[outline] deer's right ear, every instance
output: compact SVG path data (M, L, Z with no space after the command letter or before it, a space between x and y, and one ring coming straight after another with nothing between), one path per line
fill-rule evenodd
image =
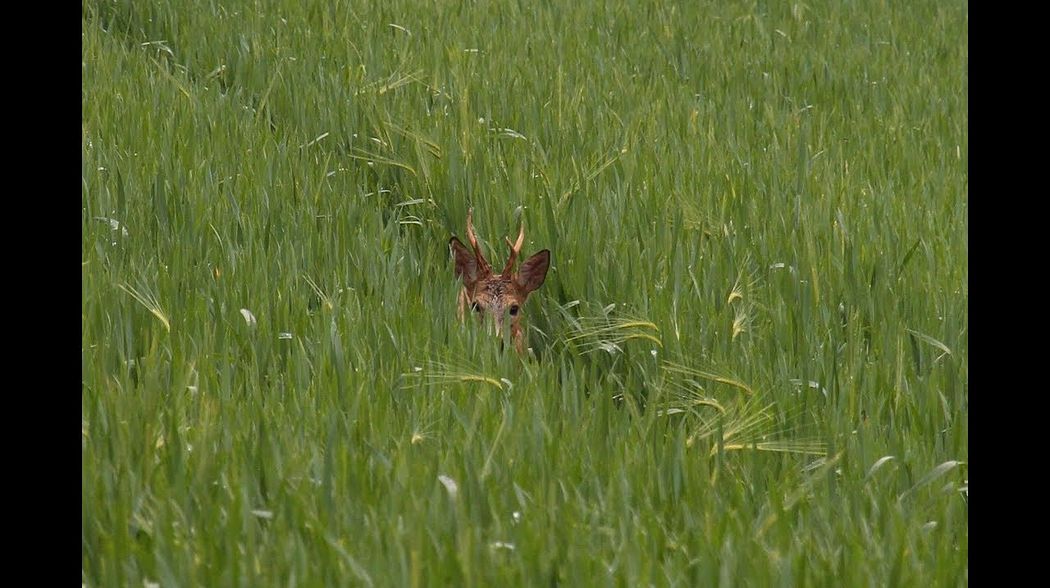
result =
M546 275L548 271L550 262L550 251L545 249L533 255L522 264L516 276L516 281L519 287L527 294L539 288L544 283Z
M452 237L449 242L450 247L453 253L455 261L455 274L463 280L464 285L469 286L476 282L479 278L479 270L477 260L473 252L469 249L456 237Z

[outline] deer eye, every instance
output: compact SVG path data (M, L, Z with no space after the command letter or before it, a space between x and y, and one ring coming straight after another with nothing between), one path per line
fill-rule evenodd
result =
M515 316L518 314L519 310L519 306L517 305L512 305L509 310L510 314L510 315Z
M473 311L478 313L482 312L482 308L481 307L477 302L473 302L472 305L472 309Z

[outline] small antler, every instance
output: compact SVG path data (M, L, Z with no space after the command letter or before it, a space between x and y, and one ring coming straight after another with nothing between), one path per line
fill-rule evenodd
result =
M491 271L491 267L481 252L473 226L472 217L473 208L468 209L467 222L467 233L468 239L473 249L479 265L479 269L485 272Z
M510 276L524 241L524 225L522 220L522 222L516 242L512 244L509 238L505 238L506 243L511 249L511 254L502 272L502 276Z

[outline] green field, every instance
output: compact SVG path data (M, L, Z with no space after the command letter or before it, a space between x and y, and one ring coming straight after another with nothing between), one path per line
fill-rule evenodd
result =
M679 2L160 1L85 0L82 6L82 580L85 586L968 586L968 3L935 1ZM523 359L475 324L458 322L450 236L463 236L469 207L489 259L500 268L521 221L526 225L525 256L549 247L553 259L546 282L523 309L530 355Z

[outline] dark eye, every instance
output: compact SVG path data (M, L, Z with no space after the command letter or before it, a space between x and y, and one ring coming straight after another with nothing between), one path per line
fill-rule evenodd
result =
M479 313L482 312L482 308L480 306L477 302L473 302L475 303L472 303L472 310Z
M512 305L509 310L510 314L510 315L515 316L517 315L519 310L519 306L517 305Z

